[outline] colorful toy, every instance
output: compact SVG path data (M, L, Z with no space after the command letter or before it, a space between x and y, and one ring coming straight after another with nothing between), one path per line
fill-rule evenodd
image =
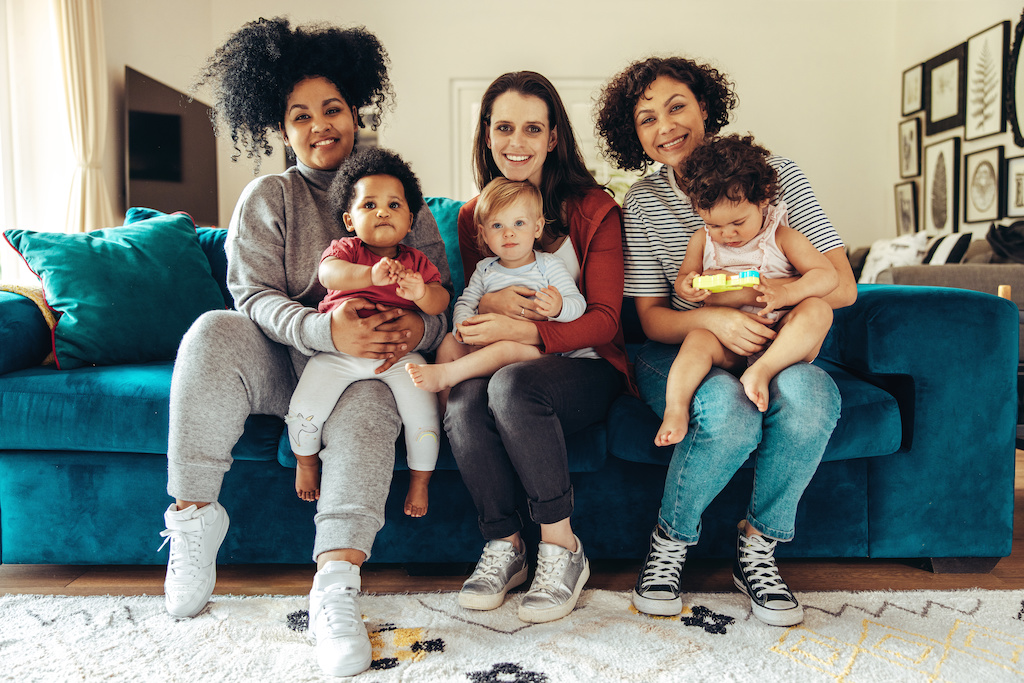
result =
M695 289L703 289L715 293L738 290L744 287L749 287L760 284L759 274L758 270L745 270L736 275L719 274L707 276L698 276L694 277L692 285Z

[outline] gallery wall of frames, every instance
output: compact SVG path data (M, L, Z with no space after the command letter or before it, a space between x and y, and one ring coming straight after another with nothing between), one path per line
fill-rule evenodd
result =
M964 231L984 233L993 222L1024 220L1024 62L1020 56L1024 31L1024 13L1011 34L1011 20L1002 21L971 36L963 42L903 71L898 157L900 182L895 185L896 226L898 235L919 232L935 235ZM1012 130L1012 143L1002 134Z

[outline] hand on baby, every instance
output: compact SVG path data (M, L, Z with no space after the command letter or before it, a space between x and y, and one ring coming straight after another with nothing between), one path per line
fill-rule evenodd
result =
M676 280L674 285L676 293L682 298L687 301L694 302L700 302L705 300L711 295L710 291L703 289L697 289L693 287L693 279L700 274L696 272L691 272L684 274L680 273Z
M371 268L371 284L374 286L384 286L397 283L405 270L404 266L399 262L387 257L383 257L375 264Z
M537 291L534 300L534 308L537 313L548 318L553 318L558 316L562 308L562 298L557 288L553 286L549 286Z
M769 280L762 279L760 284L752 287L761 294L755 300L759 303L764 303L765 307L757 314L761 316L766 316L773 311L792 305L789 299L789 294L784 284L779 284L773 283Z

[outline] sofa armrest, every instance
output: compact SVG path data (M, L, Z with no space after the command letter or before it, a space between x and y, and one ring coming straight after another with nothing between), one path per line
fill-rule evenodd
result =
M51 349L51 335L45 319L39 309L33 301L19 294L8 292L0 292L0 375L41 364Z
M951 287L993 294L997 293L999 285L1010 285L1012 298L1019 307L1024 308L1024 264L948 264L944 265L928 265L904 266L887 269L878 275L876 282L880 284Z
M861 285L855 305L835 311L835 321L819 357L840 364L871 382L897 375L904 390L898 398L907 435L899 453L869 461L870 554L879 557L906 556L906 529L914 529L929 557L992 557L1008 555L1011 549L1016 418L1016 396L1019 324L1018 308L1011 302L991 295L955 288ZM907 521L893 525L893 518Z

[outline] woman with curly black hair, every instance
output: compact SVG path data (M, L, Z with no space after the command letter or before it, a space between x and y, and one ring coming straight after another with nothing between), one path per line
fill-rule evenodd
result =
M212 56L198 80L213 85L217 128L229 134L236 149L258 164L260 155L272 152L267 133L279 134L295 161L284 173L257 178L242 192L229 227L227 281L238 311L215 311L200 317L181 342L172 380L168 453L168 493L176 499L165 514L165 535L171 542L165 590L166 608L175 617L194 616L206 605L215 585L217 551L228 530L228 515L218 500L223 477L232 464L231 452L250 414L286 416L290 397L310 355L325 351L381 360L384 370L408 351L435 349L446 331L445 316L371 305L364 299L350 299L326 314L316 310L327 291L316 276L321 252L341 232L327 195L337 167L352 153L361 108L385 109L392 100L387 53L376 38L364 29L313 25L292 28L286 18L253 21L235 32ZM390 390L381 382L358 382L346 391L324 425L321 492L318 502L313 557L318 567L310 595L309 630L317 642L317 658L325 673L350 676L369 667L372 651L356 599L360 584L359 572L381 527L394 464L394 444L402 425ZM423 207L405 243L424 252L439 269L447 288L451 285L443 245L431 213Z
M746 517L739 525L733 583L750 598L753 615L772 625L793 625L802 620L802 608L779 575L774 558L775 542L792 540L797 505L820 460L839 415L839 392L830 377L819 368L802 361L783 370L770 382L768 409L763 414L747 396L739 379L721 368L712 368L694 394L685 438L674 446L658 520L650 539L650 548L632 594L633 605L645 614L672 615L681 613L680 575L688 548L699 540L702 513L752 453L755 457L754 490ZM635 365L640 396L661 416L665 416L667 375L681 343L691 331L710 330L732 354L750 357L777 335L757 317L738 310L741 304L756 305L758 292L748 289L711 295L702 305L684 300L673 287L691 235L705 225L679 184L684 164L705 138L726 126L737 101L727 77L715 68L679 57L645 59L631 64L605 86L598 104L597 126L608 158L626 170L644 171L654 161L663 165L630 188L624 203L625 295L632 297L648 341L638 353ZM856 297L856 285L840 238L819 205L805 176L791 160L772 155L767 162L778 173L779 192L770 202L789 206L789 222L835 267L840 284L823 300L834 308L850 305Z

